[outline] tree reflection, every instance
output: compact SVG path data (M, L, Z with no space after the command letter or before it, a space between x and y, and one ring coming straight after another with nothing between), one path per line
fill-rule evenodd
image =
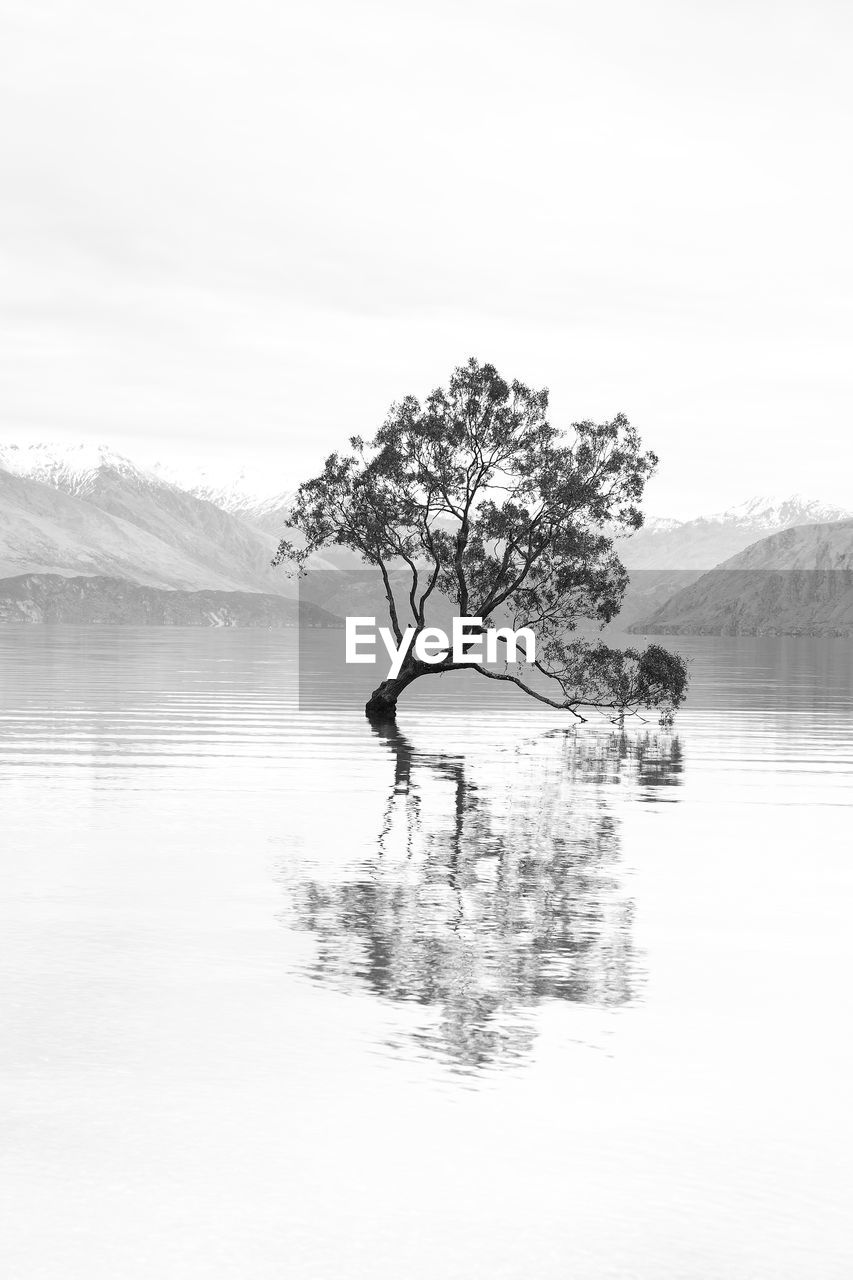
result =
M373 727L391 754L393 772L374 857L357 865L338 883L292 874L289 897L293 923L312 932L318 945L309 971L316 980L349 989L361 983L382 999L421 1008L421 1018L401 1017L421 1045L466 1071L527 1054L534 1032L532 1011L545 1000L614 1007L631 999L637 972L632 947L632 904L620 879L620 807L629 797L647 801L680 782L683 764L678 740L668 735L580 734L562 730L503 753L479 766L464 757L419 749L393 723Z

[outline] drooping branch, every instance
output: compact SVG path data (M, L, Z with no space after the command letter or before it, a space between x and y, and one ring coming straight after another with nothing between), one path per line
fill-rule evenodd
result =
M548 697L528 685L519 678L504 672L493 671L479 664L470 664L469 669L477 672L488 679L512 683L533 698L558 710L567 710L580 721L586 723L585 719L576 709L577 704L572 704L569 700L557 701Z

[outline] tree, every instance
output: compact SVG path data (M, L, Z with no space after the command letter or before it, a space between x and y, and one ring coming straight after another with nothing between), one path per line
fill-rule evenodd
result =
M321 474L299 486L291 512L290 525L302 534L303 546L283 538L272 563L288 563L302 571L312 552L334 546L351 549L381 574L391 627L398 643L407 624L419 632L429 625L428 610L439 595L449 599L462 617L480 617L486 630L499 619L534 630L537 643L536 670L551 683L540 688L514 674L473 663L454 663L451 652L435 666L418 660L412 646L398 675L379 684L365 707L369 719L393 719L400 694L417 679L463 667L483 677L512 683L540 701L584 719L582 709L599 708L617 715L653 707L669 720L686 695L687 676L682 659L658 646L621 650L573 637L579 619L608 624L620 608L629 577L613 549L613 537L642 527L640 499L658 458L642 449L638 434L622 414L607 423L575 422L571 438L564 437L547 419L548 393L503 380L493 366L472 360L455 370L446 389L434 390L423 406L412 396L395 405L371 442L352 436L349 454L331 454ZM405 600L394 584L400 569L406 574Z

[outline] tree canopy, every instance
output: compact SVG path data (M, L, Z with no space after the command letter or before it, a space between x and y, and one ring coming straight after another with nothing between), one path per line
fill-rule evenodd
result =
M438 595L449 599L462 617L479 617L488 629L499 619L534 630L538 646L535 667L550 683L467 662L464 668L485 677L513 682L539 700L582 717L582 708L598 708L618 714L653 707L669 719L685 697L687 678L683 660L657 645L623 650L572 635L583 618L605 625L617 615L629 578L613 547L613 539L642 527L642 492L658 461L622 414L605 423L578 421L566 435L548 422L548 392L504 380L493 366L472 360L454 371L447 387L434 390L422 404L411 396L394 405L372 441L351 437L350 452L330 455L321 474L298 487L289 522L302 536L302 546L283 538L273 561L303 568L314 551L335 546L347 548L381 573L391 626L399 643L406 625L422 631L429 623L430 602ZM398 695L417 677L457 669L450 653L437 665L422 664L411 653L396 679L382 682L367 705L368 714L393 715ZM405 573L406 590L399 591L400 570Z

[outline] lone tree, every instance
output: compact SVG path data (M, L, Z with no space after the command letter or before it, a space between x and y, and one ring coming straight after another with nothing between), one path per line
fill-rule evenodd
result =
M601 708L620 718L641 708L657 709L668 722L686 695L687 676L682 660L659 646L621 650L571 637L581 618L605 625L618 613L629 578L613 548L613 538L643 525L639 502L657 461L622 414L603 424L579 421L568 439L547 422L548 393L502 379L493 366L472 360L455 370L446 389L436 389L422 405L412 396L395 405L371 443L352 436L350 454L331 454L321 475L300 485L290 515L290 525L301 532L304 546L283 538L272 563L286 562L302 571L312 552L337 545L355 552L382 575L391 627L399 645L407 625L418 633L428 626L427 608L439 595L450 599L461 616L481 618L486 630L498 619L534 630L538 647L531 681L478 664L453 662L451 653L434 665L418 660L411 645L397 677L381 681L365 707L369 719L393 720L399 695L417 679L460 668L518 686L535 699L584 719L582 709ZM400 569L405 573L406 591L399 591Z

